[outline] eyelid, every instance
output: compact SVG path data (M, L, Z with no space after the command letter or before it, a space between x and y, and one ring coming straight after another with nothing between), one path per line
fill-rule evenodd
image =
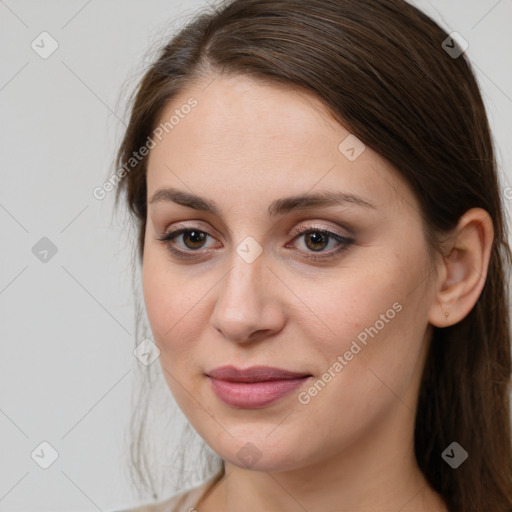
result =
M303 234L310 231L317 231L330 232L340 237L348 239L352 238L352 234L350 231L345 234L340 233L334 228L330 226L321 226L318 221L309 221L314 224L307 225L301 224L295 227L289 232L289 236L293 236Z
M337 247L328 251L320 251L317 253L314 251L306 251L307 255L301 257L306 260L312 261L325 262L335 258L348 249L356 240L351 236L353 235L345 236L339 233L332 228L327 228L316 225L312 225L308 226L298 226L291 231L289 235L293 237L290 243L292 243L297 239L309 233L322 233L332 240L337 241Z
M164 243L171 252L178 255L183 255L183 257L194 257L192 254L206 251L210 253L213 248L190 250L176 249L172 247L172 241L187 232L195 231L206 234L209 238L217 239L210 232L197 225L192 225L192 226L180 224L175 224L171 230L165 232L161 235L156 235L155 239Z

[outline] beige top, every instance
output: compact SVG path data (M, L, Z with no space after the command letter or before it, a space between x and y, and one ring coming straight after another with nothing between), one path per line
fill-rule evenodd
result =
M218 480L222 477L223 473L219 472L202 483L187 490L182 491L164 500L159 502L140 505L134 508L121 510L116 512L195 512L199 501L214 487Z

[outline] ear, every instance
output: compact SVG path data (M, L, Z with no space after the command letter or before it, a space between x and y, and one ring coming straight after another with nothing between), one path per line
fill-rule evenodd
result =
M486 210L479 208L472 208L463 215L445 243L444 255L439 267L437 287L434 299L429 315L429 322L438 327L445 327L455 324L467 316L479 298L485 283L494 236L492 220Z

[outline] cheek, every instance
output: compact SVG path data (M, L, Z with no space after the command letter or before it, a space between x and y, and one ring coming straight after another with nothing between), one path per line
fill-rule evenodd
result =
M420 368L418 364L425 326L420 322L421 300L411 295L403 270L398 268L392 273L402 279L398 286L389 272L376 270L343 282L343 290L336 290L333 284L325 295L330 299L323 301L317 300L314 307L322 320L335 334L329 331L329 337L320 335L327 329L314 330L320 323L310 327L308 347L308 359L319 362L317 380L298 398L301 405L296 406L302 422L307 423L313 418L320 437L349 444L397 405L408 413L403 404L412 409L414 405L414 383Z
M330 340L331 347L337 351L348 350L353 339L357 339L363 343L370 336L368 331L375 332L371 329L374 325L379 332L387 329L398 317L397 309L402 309L404 297L402 286L397 285L393 275L403 275L399 269L389 269L375 264L371 270L355 269L340 276L325 280L323 286L317 288L314 294L304 295L304 302L311 306L311 310L316 314L309 317L316 319L309 328L313 339L319 340L319 334L327 334L323 341Z
M422 347L423 335L428 324L427 319L428 302L424 286L418 286L426 272L427 264L419 255L405 252L403 257L398 257L393 254L383 254L370 265L351 269L342 276L325 279L322 287L315 287L315 293L305 294L301 297L315 314L304 315L300 330L307 333L305 337L311 341L310 349L317 353L326 370L336 363L338 356L344 356L351 373L353 379L368 379L369 368L374 370L399 386L412 377Z
M165 257L155 251L148 250L145 254L142 271L143 292L147 315L154 341L160 350L159 362L162 368L164 378L176 402L184 414L191 420L202 412L196 400L191 400L191 394L197 394L197 345L194 341L200 339L200 331L205 326L204 307L202 307L201 298L204 294L184 272L173 271L172 267ZM205 422L209 418L200 417L199 423Z
M188 328L193 328L192 319L194 315L194 304L198 301L190 292L183 277L178 273L171 272L169 263L155 251L149 250L145 253L142 271L142 279L144 300L148 318L155 342L164 356L169 349L180 350L180 340L185 341L177 334Z
M218 278L212 273L207 272L197 276L192 268L180 269L171 263L163 252L155 250L148 250L144 258L142 273L143 292L147 315L154 340L160 351L161 364L167 370L176 375L186 375L188 371L192 371L197 354L197 340L201 339L202 333L208 324L211 311L211 307L208 300L208 293L215 285Z

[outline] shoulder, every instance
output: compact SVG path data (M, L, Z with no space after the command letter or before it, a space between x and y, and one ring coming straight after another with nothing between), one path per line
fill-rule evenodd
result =
M195 506L202 496L223 476L219 472L202 483L186 490L177 493L168 498L158 502L145 504L140 505L134 508L119 510L113 512L195 512Z

